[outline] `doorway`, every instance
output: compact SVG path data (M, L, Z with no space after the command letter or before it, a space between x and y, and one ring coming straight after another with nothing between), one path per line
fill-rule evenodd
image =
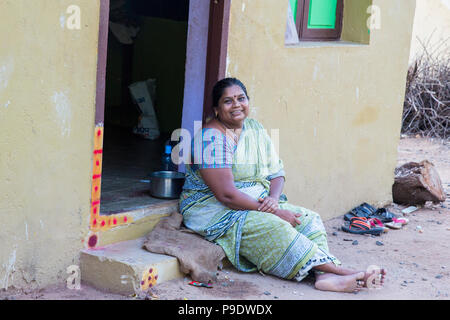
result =
M100 215L110 215L166 201L149 196L149 177L152 172L161 170L161 157L173 131L181 126L184 90L187 40L189 12L189 0L110 0L105 83L104 128Z
M196 121L201 121L209 105L211 86L219 79L225 76L230 0L100 0L100 18L94 148L94 159L90 227L91 231L104 230L122 224L127 224L130 220L126 213L136 209L147 208L170 201L152 198L149 193L149 176L152 171L159 170L161 155L173 129L185 128L193 135ZM152 99L152 103L158 126L158 136L151 139L143 137L138 125L142 115L142 109L130 91L130 86L137 83L145 84ZM178 170L183 172L184 166L180 165Z

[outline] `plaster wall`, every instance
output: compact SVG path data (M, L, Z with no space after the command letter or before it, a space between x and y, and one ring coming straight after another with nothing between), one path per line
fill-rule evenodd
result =
M416 56L422 54L424 45L425 45L430 52L440 46L440 52L447 47L447 53L450 46L450 0L417 0L414 23L410 59L411 63ZM445 46L441 45L443 41L445 42Z
M284 41L288 1L254 0L232 0L227 63L227 75L238 77L246 84L250 98L251 117L258 119L271 134L271 129L279 129L279 151L287 173L285 191L290 202L315 210L326 219L340 215L364 201L380 206L392 201L391 191L396 163L398 144L415 5L415 0L375 0L371 3L380 8L380 29L370 30L370 44L323 43L314 45L285 46ZM359 10L350 10L344 11L357 15ZM367 15L366 10L360 10L358 14ZM354 19L362 19L356 15Z
M99 1L85 0L1 0L0 8L0 120L0 289L12 286L20 288L26 286L39 287L59 281L65 281L67 267L78 264L79 253L83 246L82 242L88 230L92 175L92 153L94 141L94 127L99 19Z

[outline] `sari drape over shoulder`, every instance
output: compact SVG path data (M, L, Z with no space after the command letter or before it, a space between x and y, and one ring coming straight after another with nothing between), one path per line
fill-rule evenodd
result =
M204 128L195 135L192 146L192 155L193 163L186 165L186 179L180 199L180 208L185 226L193 230L207 239L216 243L222 247L231 263L239 270L249 272L259 270L282 278L302 280L314 266L329 262L338 263L337 259L328 253L325 229L319 215L313 211L288 203L285 194L280 195L279 207L303 214L300 218L301 224L295 227L273 214L248 210L233 210L219 202L201 177L199 170L207 168L231 168L236 188L255 199L266 197L269 193L271 180L277 177L285 177L283 163L279 157L275 146L263 126L255 120L246 118L238 144L229 136L213 128Z

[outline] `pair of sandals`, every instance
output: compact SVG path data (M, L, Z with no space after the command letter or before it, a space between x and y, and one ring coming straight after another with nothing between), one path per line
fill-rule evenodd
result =
M378 209L366 203L364 203L359 206L354 208L344 215L344 220L349 221L349 224L342 226L342 230L346 232L358 234L367 234L380 235L388 230L385 226L395 229L399 229L404 225L408 223L408 220L404 218L400 218L383 207Z
M359 206L354 208L344 215L344 220L350 221L351 217L364 217L368 219L371 218L375 218L379 219L383 223L385 223L393 221L393 219L398 217L396 215L388 211L384 208L380 208L378 209L366 203L364 203Z
M380 235L388 230L383 225L380 220L376 218L372 218L368 219L369 218L363 217L354 216L350 218L350 224L342 226L342 230L349 233L358 234L363 234Z

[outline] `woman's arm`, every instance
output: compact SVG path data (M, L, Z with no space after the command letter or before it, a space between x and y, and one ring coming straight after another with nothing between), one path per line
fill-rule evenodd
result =
M239 210L258 210L260 203L236 188L234 184L234 178L230 168L210 168L206 169L200 169L200 174L204 181L209 187L219 202L232 209Z
M270 188L269 195L278 201L279 197L281 196L284 185L285 179L283 176L281 176L270 180Z

